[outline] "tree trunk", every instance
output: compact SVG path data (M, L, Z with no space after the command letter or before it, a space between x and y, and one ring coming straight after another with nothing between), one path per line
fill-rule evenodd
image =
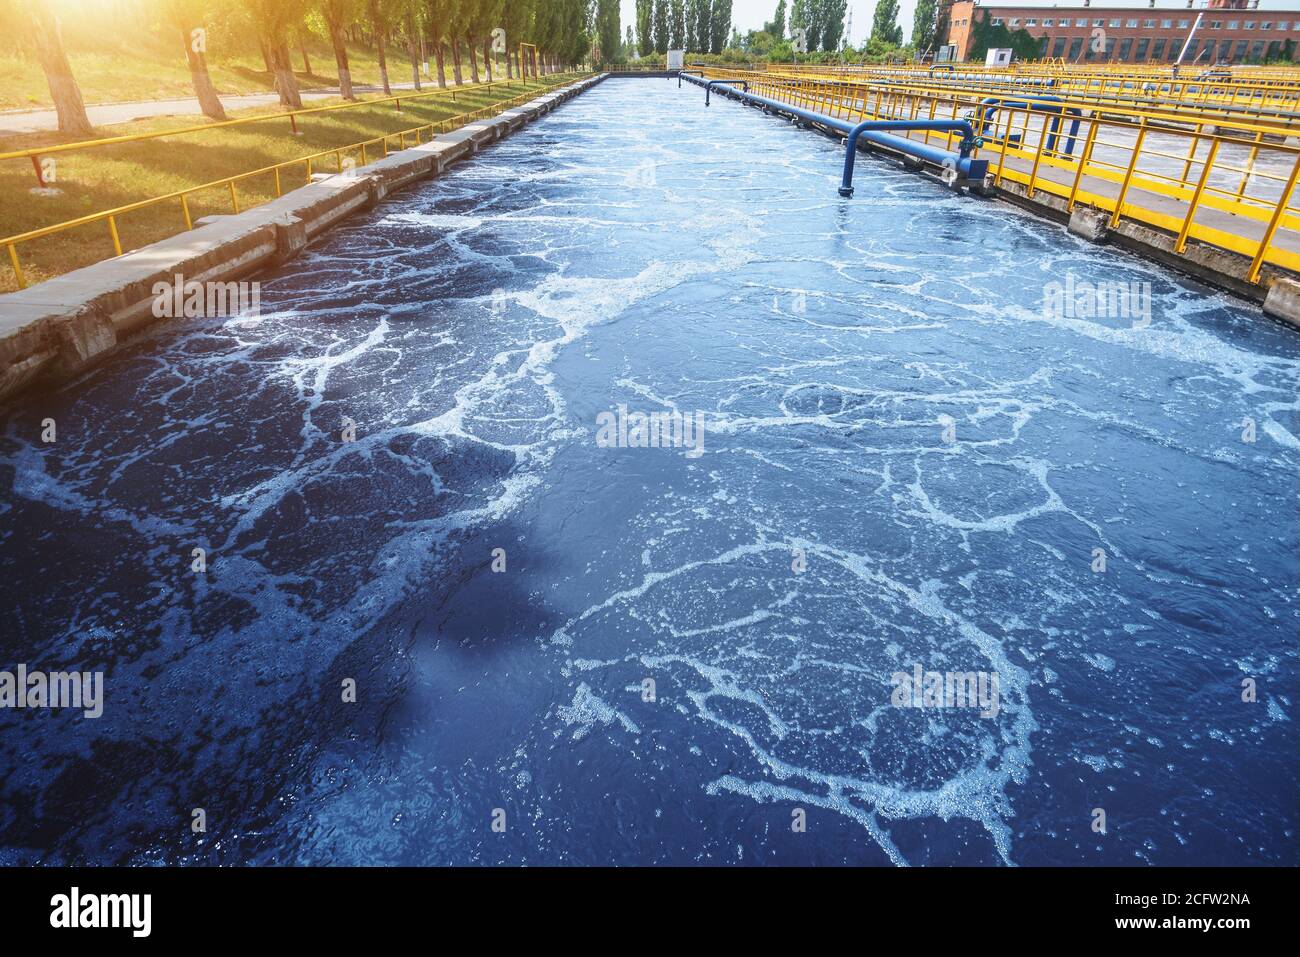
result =
M203 113L214 120L222 121L227 118L210 78L204 52L196 50L191 30L182 25L180 29L182 41L185 46L187 62L190 70L195 93Z
M440 88L446 88L447 84L443 44L441 39L436 39L434 43L435 57L436 61L438 82Z
M514 75L513 60L511 51L508 46L505 53L505 64L507 80L514 80Z
M476 51L473 37L467 34L466 41L470 58L472 82L477 85L480 81Z
M346 100L355 100L357 96L353 93L348 56L345 40L345 33L342 23L327 23L330 34L337 67L341 97Z
M308 52L305 45L305 42L300 41L300 51L304 66L305 73L309 78L312 74L312 72Z
M74 77L63 46L59 22L46 3L37 3L31 15L32 32L38 58L46 77L48 86L58 115L58 128L60 132L81 137L94 135L79 87Z
M408 21L407 42L407 48L412 70L413 86L416 91L420 91L421 87L420 68L418 47L414 35L413 25Z
M386 60L386 25L382 20L379 8L379 0L369 0L368 7L373 29L373 40L377 50L377 57L383 91L385 96L392 96Z
M291 109L302 109L302 103L297 82L292 70L289 48L285 40L280 39L271 42L271 48L275 86L281 105Z
M486 79L488 83L493 83L493 68L491 55L492 51L492 41L490 36L485 36L483 43L484 60Z
M451 37L450 44L452 57L454 81L456 86L461 86L463 83L460 54L460 40L456 37Z
M273 73L273 61L265 39L260 34L258 37L258 43L265 67L265 71L269 74Z

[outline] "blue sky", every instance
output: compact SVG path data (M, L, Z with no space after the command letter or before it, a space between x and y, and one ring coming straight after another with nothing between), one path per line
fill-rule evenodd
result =
M757 29L773 16L778 0L733 0L733 24L743 33L751 29ZM864 41L869 34L876 0L850 0L849 6L853 9L853 27L852 42L857 45ZM910 35L916 0L899 0L900 12L899 20L906 38ZM1094 0L1093 7L1146 7L1146 0ZM1300 9L1300 0L1261 0L1260 9ZM622 0L622 26L635 25L635 0ZM1042 0L996 0L996 6L1044 6ZM1160 9L1186 9L1186 0L1157 0L1156 7ZM1064 7L1082 6L1080 2L1060 3Z

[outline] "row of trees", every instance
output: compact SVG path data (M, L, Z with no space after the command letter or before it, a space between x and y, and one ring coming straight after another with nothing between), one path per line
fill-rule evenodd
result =
M636 0L636 48L641 56L661 55L672 49L698 53L721 54L731 30L732 14L732 0Z
M355 99L347 46L349 36L368 36L376 47L382 87L390 95L389 52L397 48L409 62L413 87L421 90L421 64L433 60L439 87L448 86L448 61L455 84L464 81L462 65L467 55L472 83L502 75L510 79L522 70L550 72L583 62L590 51L593 17L613 5L615 46L618 38L617 0L352 0L158 0L163 30L176 38L178 57L183 50L203 113L219 121L226 116L208 71L209 23L234 21L255 38L282 106L299 109L302 102L290 52L296 44L310 73L304 41L310 24L321 24L333 51L340 93L346 99ZM17 10L48 83L62 132L83 136L93 135L80 90L64 44L57 9L47 0L17 0ZM532 43L540 52L521 64L518 43Z
M772 20L765 22L761 30L751 31L744 37L737 37L732 41L738 52L786 63L797 55L816 60L849 52L846 31L847 0L794 0L789 4L784 0L778 0ZM902 29L897 23L899 8L897 0L878 0L874 13L870 38L862 53L866 55L883 55L896 51L902 44ZM928 13L918 13L918 23L923 15L935 20L936 0L918 0ZM796 34L804 41L800 50L795 48Z

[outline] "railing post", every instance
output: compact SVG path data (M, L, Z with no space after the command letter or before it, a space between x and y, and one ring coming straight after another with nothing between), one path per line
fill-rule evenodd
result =
M1031 171L1031 175L1027 190L1027 197L1033 199L1035 192L1035 187L1038 171L1043 153L1049 127L1047 115L1044 114L1038 146L1034 156L1034 160ZM1026 109L1026 116L1028 117L1030 110ZM1026 121L1026 131L1028 126L1028 121Z
M1290 197L1300 176L1300 153L1298 153L1291 172L1254 258L1247 276L1249 282L1257 282L1268 248L1285 212L1289 205Z
M1180 254L1184 251L1196 209L1209 177L1221 140L1216 136L1213 141L1196 188L1189 204L1189 209L1183 223L1175 246L1174 251Z
M1113 229L1120 223L1120 210L1126 196L1137 163L1147 130L1146 117L1142 116L1140 128L1133 147L1131 160L1127 169L1115 202L1115 207L1108 227Z
M107 219L110 233L116 256L122 256L122 248L114 216L110 215Z
M1081 154L1067 205L1067 212L1072 213L1075 205L1077 194L1085 168L1090 159L1099 122L1095 116L1090 118L1090 125L1083 152Z
M22 289L26 288L26 281L18 259L15 245L11 243L7 247L9 256L15 275L18 287Z

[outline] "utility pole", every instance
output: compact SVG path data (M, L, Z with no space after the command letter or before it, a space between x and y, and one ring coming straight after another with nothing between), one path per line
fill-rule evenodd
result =
M1201 24L1203 16L1203 12L1198 12L1197 17L1180 52L1178 57L1173 66L1175 73L1182 62L1191 42L1195 36L1198 29Z
M853 26L853 6L851 2L847 8L846 19L841 47L841 63L847 62L846 52L851 43L851 37Z

